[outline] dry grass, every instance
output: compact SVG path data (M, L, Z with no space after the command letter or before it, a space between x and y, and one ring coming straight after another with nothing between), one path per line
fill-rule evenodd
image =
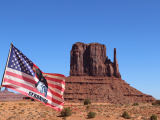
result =
M92 118L92 120L125 120L122 116L123 112L126 111L128 112L129 116L132 119L136 120L141 119L141 116L144 119L149 119L152 114L155 114L158 118L158 120L159 120L160 116L160 106L154 106L150 103L139 103L139 105L137 106L132 106L133 104L134 103L121 105L120 104L116 105L107 103L93 103L91 104L89 109L86 109L86 106L82 103L72 103L73 107L77 109L77 110L72 109L72 106L71 109L72 115L68 117L64 118L63 117L59 117L61 113L51 108L46 106L43 104L38 102L20 101L16 101L14 102L0 102L0 116L1 114L0 120L47 120L60 120L64 119L71 120L83 120L88 119L87 116L88 112L91 111L95 112L96 113L95 118ZM65 103L64 108L70 107L66 104ZM82 114L78 111L80 111L84 114ZM85 114L86 116L82 115Z

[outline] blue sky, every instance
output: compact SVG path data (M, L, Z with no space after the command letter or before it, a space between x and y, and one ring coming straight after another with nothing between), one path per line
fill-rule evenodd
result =
M0 77L2 78L11 42L25 55L35 63L43 72L52 73L60 73L69 76L70 66L70 52L73 44L77 42L89 43L96 42L106 45L107 51L107 55L113 63L113 51L115 47L117 50L117 58L122 79L141 92L151 95L157 99L160 99L160 68L160 15L160 1L158 0L110 0L58 0L39 0L29 1L7 0L5 1L0 1L0 53L1 57L0 62Z

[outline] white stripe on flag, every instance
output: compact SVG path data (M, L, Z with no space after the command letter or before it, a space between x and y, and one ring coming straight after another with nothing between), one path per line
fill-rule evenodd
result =
M35 86L35 85L29 82L27 82L23 80L12 76L9 76L9 75L5 75L5 77L3 77L11 80L16 82L18 82L26 85L36 89L34 86ZM63 99L53 95L53 94L50 93L50 92L47 92L47 95L50 96L51 98L53 98L61 102L63 102ZM5 83L3 85L7 85ZM22 87L22 86L19 86ZM7 84L8 85L8 84ZM25 88L26 89L26 88Z
M59 95L63 95L63 91L61 91L55 88L48 86L49 89L55 92L61 94Z
M63 77L50 75L46 73L43 73L43 76L47 76L48 77L57 79L65 81L65 79Z
M5 81L3 85L8 85L13 87L17 89L18 90L25 91L23 92L29 93L31 91L29 90L27 89L13 84L6 82ZM64 107L51 101L47 99L49 104L50 104L57 107L58 108L62 109ZM34 94L35 92L32 91ZM35 94L39 95L38 93ZM40 96L41 96L42 95L40 95Z
M41 75L42 74L45 76L41 76L42 78L44 77L45 78L44 81L38 80L40 79L36 76L40 77L37 73L34 78L35 67L36 68L40 69L29 59L15 47L12 45L11 45L5 70L2 82L2 86L12 89L41 102L46 105L53 108L54 109L60 111L62 110L64 103L63 95L65 88L65 76L61 74L45 73L44 73L41 71L39 71Z
M61 87L65 89L65 85L58 82L55 82L47 79L47 82L53 85L56 85Z
M5 74L4 78L6 78L16 82L24 84L28 86L37 89L34 87L35 85L22 79L20 79L16 77L15 77ZM23 73L21 72L7 67L6 70L7 71L14 73L18 75L20 75L30 79L36 82L38 82L38 79L35 77L31 77L33 76L28 75L25 73ZM56 96L52 94L48 91L47 94L49 96L52 98L55 98L53 99L60 101L61 102L65 101L63 99ZM12 83L4 82L3 80L3 85L16 86L18 85L13 85ZM59 91L59 92L61 91L55 88L50 87L49 85L49 90L51 88L52 90L56 92ZM25 88L24 88L21 86L18 87L19 89L20 87L24 90L21 91L26 90L28 91L27 94L28 92L29 94L29 90ZM17 90L17 86L16 88ZM37 92L36 94L38 94Z
M37 82L40 81L35 77L33 77L25 73L23 73L21 72L7 67L6 70L7 71L14 73L17 73L15 74L20 75L30 79ZM61 87L65 89L65 86L64 85L57 82L52 82L54 81L47 80L47 82L52 84L53 85L57 85ZM63 91L60 90L52 87L48 86L48 88L55 92L61 94L59 95L63 95ZM23 80L25 84L27 82ZM33 83L32 85L34 86ZM16 79L18 79L17 77ZM31 83L30 82L30 84L31 84ZM60 86L60 85L61 85L62 86Z

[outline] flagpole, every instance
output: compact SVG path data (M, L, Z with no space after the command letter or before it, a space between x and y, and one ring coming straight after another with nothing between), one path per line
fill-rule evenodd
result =
M10 55L11 49L13 45L13 43L11 43L11 44L8 56L5 68L4 72L1 83L0 90L1 92L1 88L4 87L2 85L4 76L6 71L6 67L7 67Z

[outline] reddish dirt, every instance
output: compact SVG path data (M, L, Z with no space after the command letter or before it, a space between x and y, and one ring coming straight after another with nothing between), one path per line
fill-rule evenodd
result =
M137 106L133 106L132 107L133 103L121 105L121 104L98 103L91 103L90 108L88 109L81 103L69 103L72 104L71 111L72 109L72 115L68 117L66 117L66 120L83 120L88 119L87 114L90 111L92 111L96 113L96 117L91 119L96 120L126 120L122 117L121 116L124 111L127 111L132 120L149 120L150 116L153 114L155 114L158 118L158 120L160 120L160 106L154 106L150 103L139 103L139 105ZM45 106L42 104L38 102L32 102L24 100L24 101L4 102L0 102L0 116L1 114L0 120L64 120L64 117L60 117L60 112L56 111L49 107ZM70 107L65 103L64 108L65 107ZM74 110L72 107L76 108L78 110ZM80 111L84 114L82 114L78 111ZM86 116L82 115L85 114Z

